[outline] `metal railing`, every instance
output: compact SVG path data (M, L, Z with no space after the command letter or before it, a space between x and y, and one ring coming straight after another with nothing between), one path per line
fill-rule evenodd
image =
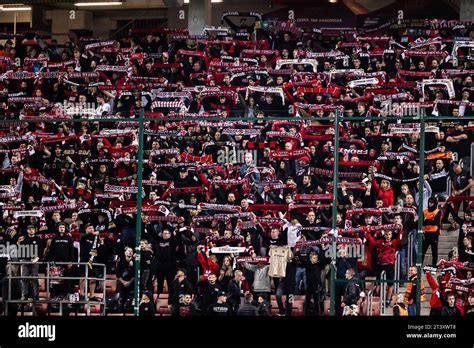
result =
M367 296L367 311L366 315L368 316L372 316L373 314L373 290L369 290Z
M471 176L472 176L474 165L474 143L471 143L470 160L470 172Z
M400 280L401 264L404 260L401 260L399 251L398 250L395 254L394 273L394 279L396 280ZM396 282L394 286L394 290L396 294L397 293L399 292L399 284L401 283Z
M452 188L451 182L451 178L448 176L446 183L447 195L449 197L451 196Z
M17 265L21 267L23 265L33 265L38 263L24 261L10 261L7 274L8 290L8 295L5 301L5 314L7 317L9 304L25 304L32 303L33 314L36 314L36 304L47 304L50 306L53 304L59 304L60 315L63 315L63 305L86 305L86 315L90 316L90 305L101 305L101 315L105 316L106 306L106 265L97 263L90 264L86 262L71 263L65 262L51 262L39 263L40 265L46 265L46 274L34 276L12 275L12 266ZM62 280L85 280L84 296L84 300L74 301L67 299L57 300L51 299L50 293L52 281L59 281ZM29 279L35 281L41 279L45 280L46 299L37 299L33 297L33 300L12 299L12 286L14 281L21 281ZM85 267L85 275L76 277L68 276L51 275L51 267L56 266L69 266L70 264L81 267ZM102 299L99 301L94 300L90 301L88 292L90 280L103 281L102 292ZM89 266L102 268L102 277L100 278L89 276Z
M381 283L380 290L380 311L381 315L385 315L386 313L386 299L387 283L385 282L386 280L386 273L384 270L381 274L381 279L383 282Z
M415 241L413 237L412 231L410 231L408 235L407 258L407 267L406 271L409 269L407 268L411 266L409 265L413 265L414 254L413 252L415 244Z

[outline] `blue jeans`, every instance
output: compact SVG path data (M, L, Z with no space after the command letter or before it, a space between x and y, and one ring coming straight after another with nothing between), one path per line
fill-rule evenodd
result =
M400 273L400 279L404 280L407 279L407 249L408 245L403 247L399 250L400 266L401 264Z
M304 267L297 267L296 272L296 281L294 293L297 294L301 293L300 292L300 286L301 280L306 290L306 271Z
M409 316L416 316L416 304L412 304L408 305L408 310Z

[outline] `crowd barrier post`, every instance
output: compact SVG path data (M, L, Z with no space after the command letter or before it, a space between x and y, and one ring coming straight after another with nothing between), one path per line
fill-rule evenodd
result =
M137 203L136 226L135 261L135 278L134 301L134 315L139 317L140 291L140 271L141 251L140 247L142 223L142 200L143 186L142 188L143 173L144 133L144 111L143 107L140 111L139 115L138 144L138 158L137 181Z
M339 146L339 128L340 110L336 109L334 121L335 128L334 139L334 157L333 180L334 183L333 188L332 225L333 235L332 239L331 254L331 264L330 299L330 312L331 316L335 316L335 308L336 286L337 271L336 267L337 247L336 243L337 235L337 230L336 232L337 225L336 221L337 209L338 180L339 156L338 150Z
M424 113L421 113L420 118L420 136L419 160L420 158L419 167L419 192L418 211L418 248L416 264L417 271L416 290L416 314L419 316L421 313L421 289L422 267L422 251L423 231L422 233L423 223L424 184L425 164L425 124Z

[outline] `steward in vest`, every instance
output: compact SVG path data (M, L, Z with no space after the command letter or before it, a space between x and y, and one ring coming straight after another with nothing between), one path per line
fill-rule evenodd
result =
M424 258L429 247L431 246L432 256L432 265L436 265L438 260L438 242L440 230L442 219L442 211L438 207L438 200L434 197L430 197L428 201L428 207L423 212L424 217L423 224L423 238L422 249L423 261L424 263Z

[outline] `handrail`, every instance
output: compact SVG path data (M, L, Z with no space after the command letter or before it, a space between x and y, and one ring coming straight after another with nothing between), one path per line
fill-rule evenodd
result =
M381 286L380 295L380 310L382 315L385 314L386 293L386 289L387 285L386 282L383 282ZM385 281L386 279L386 271L382 271L381 276L381 280Z
M409 233L408 237L408 241L407 260L407 271L410 266L414 264L413 256L414 241L413 234L411 233Z
M400 276L401 264L402 260L401 260L399 251L398 250L395 254L395 261L394 268L395 266L394 273L394 279L396 280L400 280ZM397 281L394 286L394 290L397 294L399 290L399 284Z
M452 189L451 184L451 179L448 175L446 183L447 187L446 186L447 190L447 193L448 197L451 196Z
M367 297L367 311L366 315L368 316L372 316L373 314L373 291L371 290L369 290Z
M471 143L471 153L470 160L471 158L470 163L470 173L472 176L474 164L474 143Z
M102 311L101 315L105 317L106 307L106 281L107 277L105 264L98 263L78 262L43 262L43 263L24 261L11 261L7 264L20 266L23 265L46 264L46 271L45 275L32 276L12 275L12 267L8 267L7 277L8 285L8 296L5 302L5 316L8 316L8 308L10 303L22 304L33 303L33 314L36 315L36 309L34 305L38 303L55 304L60 304L60 313L62 316L63 310L62 304L83 304L87 305L86 314L88 317L90 314L90 304L100 304L102 307ZM50 280L80 280L82 279L86 279L84 293L85 299L80 301L62 300L52 300L50 294ZM31 279L35 280L44 279L46 280L46 299L41 299L39 300L33 299L33 301L25 300L12 299L12 281ZM51 266L62 265L67 266L72 264L85 267L85 276L71 277L73 276L51 276L50 271ZM103 286L102 288L103 294L101 301L90 301L88 295L88 281L90 280L103 281ZM89 266L95 266L103 268L103 274L102 278L93 277L89 277Z

